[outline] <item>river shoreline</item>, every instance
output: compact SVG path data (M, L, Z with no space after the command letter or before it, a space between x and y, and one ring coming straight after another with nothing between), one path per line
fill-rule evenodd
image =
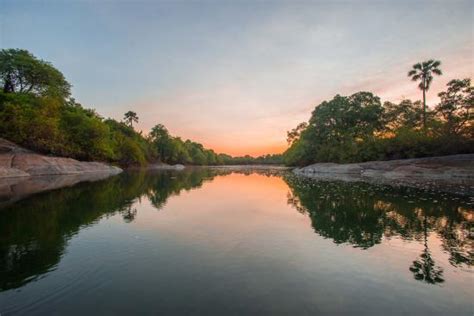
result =
M405 186L445 191L458 194L474 196L474 154L448 156L356 163L345 164L327 163L319 163L300 168L294 168L277 165L242 165L202 166L198 167L221 169L236 171L268 170L275 171L288 171L292 170L294 174L319 180L337 180L353 182L359 181L396 186ZM79 182L88 181L94 181L121 173L123 169L100 162L84 162L69 158L47 156L35 153L6 140L0 138L0 186L11 188L11 184L28 183L33 183L31 192L43 191L72 185ZM155 163L143 168L130 168L126 170L142 170L146 171L161 170L173 170L177 171L197 166L171 165L160 163Z
M80 161L70 158L58 157L42 155L26 149L4 139L0 138L0 179L21 178L36 176L81 175L91 174L110 175L115 175L124 171L118 167L99 162L92 162Z
M375 184L380 184L396 186L405 186L431 190L436 190L464 195L474 196L474 154L466 154L462 155L457 155L434 157L397 160L383 161L375 161L360 163L343 164L327 163L319 163L292 170L296 175L303 176L318 180L339 180L349 182L367 182Z

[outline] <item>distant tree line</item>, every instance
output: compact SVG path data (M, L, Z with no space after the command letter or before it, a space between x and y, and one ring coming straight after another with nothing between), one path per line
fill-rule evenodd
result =
M0 83L3 88L0 94L0 136L33 150L46 154L56 155L85 160L100 160L118 164L122 166L143 165L154 162L191 164L196 165L211 165L253 163L281 163L281 155L268 155L255 158L248 156L235 158L224 154L218 154L198 143L172 136L163 125L157 124L147 136L134 130L134 124L138 123L140 117L133 111L127 111L122 122L110 118L105 119L93 110L87 109L70 97L71 85L67 82L62 73L49 63L37 58L27 51L19 49L2 49L0 53Z
M440 101L432 110L426 107L426 93L433 79L433 74L441 75L440 62L431 60L414 65L408 76L415 81L420 81L419 87L423 92L423 103L419 101L404 100L399 103L386 102L382 104L379 97L369 92L360 92L347 96L336 95L332 100L325 101L316 106L308 122L302 123L287 133L289 147L283 155L285 164L292 165L306 165L319 162L333 162L344 163L374 160L386 160L466 153L474 153L474 90L470 79L455 79L448 82L446 90L438 94Z
M474 152L474 126L473 122L474 90L469 79L456 79L449 82L446 91L439 93L440 101L432 110L426 107L426 95L434 76L442 74L439 61L431 60L416 64L408 74L411 79L418 82L423 94L423 103L419 101L404 100L399 103L386 102L382 104L379 97L369 92L359 92L349 96L336 95L332 100L322 102L314 110L308 122L301 123L288 133L289 148L281 155L265 155L255 158L250 156L234 157L207 149L201 144L170 135L165 126L157 124L147 136L136 131L133 126L140 121L136 111L127 111L122 122L110 118L105 119L93 110L85 108L71 97L70 86L61 72L48 63L37 58L27 51L19 49L2 49L0 53L0 85L4 88L0 92L0 136L41 153L70 157L83 160L97 160L118 164L122 166L143 165L156 162L198 165L247 164L270 164L305 165L317 162L353 162L467 153Z

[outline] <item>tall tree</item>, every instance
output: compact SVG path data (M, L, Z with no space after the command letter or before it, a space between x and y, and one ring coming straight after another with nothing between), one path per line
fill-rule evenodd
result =
M438 75L442 75L442 71L438 68L441 64L441 61L431 59L418 64L413 65L412 70L408 71L408 76L414 81L420 81L419 87L423 92L423 125L426 130L426 91L428 91L431 83L433 79L433 74Z
M128 125L133 128L133 122L138 123L139 118L138 117L136 113L137 112L129 111L124 114L124 120L126 123Z
M32 93L41 96L58 96L64 98L69 97L71 85L67 82L62 73L49 63L42 60L38 59L26 50L18 49L4 49L0 51L0 84L3 85L3 91L6 93L20 92L18 93Z

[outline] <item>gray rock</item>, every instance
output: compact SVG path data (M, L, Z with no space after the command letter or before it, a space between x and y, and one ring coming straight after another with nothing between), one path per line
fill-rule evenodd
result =
M466 188L470 192L474 192L474 154L458 155L386 161L376 161L360 163L345 164L321 163L310 165L306 167L294 169L294 173L318 179L352 181L361 181L422 187L429 185L441 188L449 188L450 191L456 192L461 187Z
M122 169L99 162L83 162L69 158L44 156L22 148L11 142L0 138L0 178L20 177L46 175L69 175L91 173L97 173L114 175L122 172Z

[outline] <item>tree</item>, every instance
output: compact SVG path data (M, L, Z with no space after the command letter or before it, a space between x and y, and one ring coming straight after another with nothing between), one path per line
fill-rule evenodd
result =
M419 101L411 102L413 101L406 99L397 104L388 101L384 103L384 108L383 121L385 128L385 132L395 132L401 128L418 129L422 124L423 115L421 102Z
M303 123L298 124L296 128L292 129L291 131L287 131L287 140L289 146L299 139L300 136L302 131L303 131L307 128L308 124L305 122L301 122Z
M129 111L124 114L124 120L129 126L133 128L133 122L138 123L139 118L138 117L136 113L132 111Z
M314 108L308 126L301 125L287 134L292 142L290 147L285 154L286 163L301 165L316 162L332 161L337 162L350 162L356 159L364 142L369 141L374 137L376 132L382 130L383 125L382 117L383 109L379 98L369 92L359 92L349 96L336 95L332 100L323 102Z
M431 83L433 79L433 74L438 75L442 75L442 71L438 68L441 64L441 62L437 60L430 59L430 60L415 64L412 68L413 69L408 72L408 76L414 81L420 81L419 87L423 92L423 125L426 130L426 91L428 91Z
M381 115L383 111L379 98L371 93L367 92L359 92L347 97L336 95L331 101L325 101L315 108L310 119L310 126L314 126L315 136L315 140L324 143L343 143L349 140L353 141L366 138L373 135L373 133L381 128Z
M472 112L474 105L474 88L471 84L471 79L465 79L463 80L452 80L447 84L448 86L447 91L439 93L438 95L441 101L435 108L437 114L440 115L445 122L445 127L447 134L453 135L462 134L465 127L472 127L474 118Z
M0 51L0 82L3 86L4 93L32 93L39 96L56 96L64 99L69 97L71 85L65 79L62 73L49 63L42 60L38 59L26 50L18 49L4 49Z
M157 151L160 160L164 162L168 162L170 160L171 156L172 139L168 131L165 126L161 124L157 124L152 128L149 136L151 141L155 147Z

